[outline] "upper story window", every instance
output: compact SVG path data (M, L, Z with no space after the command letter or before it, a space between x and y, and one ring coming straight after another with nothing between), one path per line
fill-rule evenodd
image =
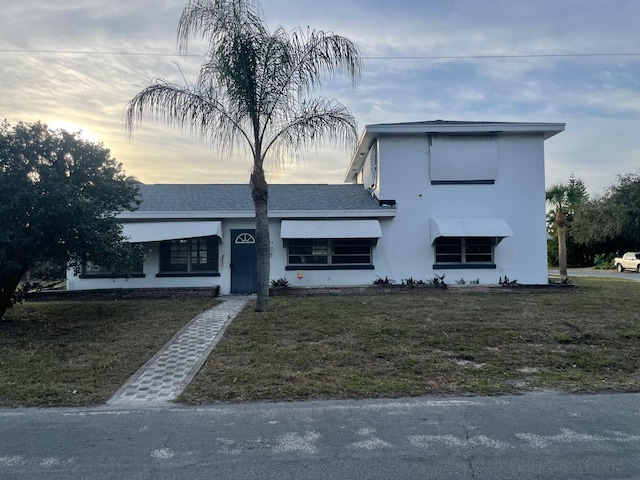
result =
M498 144L496 135L435 135L431 137L430 156L430 178L431 184L494 184L497 177L498 171Z
M160 273L218 273L218 238L214 236L207 237L195 238L171 240L161 242L160 247Z

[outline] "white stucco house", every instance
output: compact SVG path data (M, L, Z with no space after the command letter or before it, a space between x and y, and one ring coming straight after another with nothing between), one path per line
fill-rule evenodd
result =
M271 279L286 278L291 286L366 285L379 278L427 280L444 273L451 284L456 279L477 280L482 284L495 284L505 275L523 284L547 284L545 207L544 141L565 129L562 123L459 122L439 121L367 125L344 176L344 185L270 185L269 209L271 244ZM255 292L256 286L253 206L249 186L230 184L186 185L140 185L142 204L138 210L120 215L125 234L134 242L142 242L146 253L144 264L131 278L114 278L110 270L96 265L87 265L80 274L68 273L68 290L116 288L189 287L219 286L222 294Z

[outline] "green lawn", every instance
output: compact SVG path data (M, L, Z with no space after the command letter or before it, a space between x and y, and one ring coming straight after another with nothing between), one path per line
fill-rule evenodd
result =
M450 393L495 394L541 389L557 389L567 391L636 391L640 389L640 282L581 278L573 280L580 287L569 293L521 293L415 294L356 296L279 297L271 298L270 313L258 314L248 308L236 318L195 380L179 400L188 403L228 401L377 397Z
M216 302L210 300L128 300L124 301L25 303L6 311L7 321L0 321L0 406L12 406L93 405L103 403L178 330L192 318Z
M186 403L228 401L382 397L444 393L494 394L542 389L573 391L639 391L640 383L640 282L582 278L573 280L579 287L568 293L454 293L440 291L411 294L298 297L273 297L267 314L256 314L250 306L234 320L197 377L179 400ZM26 303L8 311L8 320L0 323L0 405L93 405L103 403L184 324L216 301L131 300L114 302Z

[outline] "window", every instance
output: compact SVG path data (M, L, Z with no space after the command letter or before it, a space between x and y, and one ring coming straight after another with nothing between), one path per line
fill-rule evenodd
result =
M218 272L218 240L216 236L164 241L160 243L160 274L191 274L195 275L200 274L209 274Z
M325 239L289 239L288 260L289 265L308 264L329 264L329 240Z
M249 233L241 233L236 237L235 242L237 244L255 244L255 240L254 236Z
M289 239L288 244L288 265L297 268L303 267L330 268L372 268L372 241L368 239Z
M434 135L430 149L430 166L431 184L435 185L450 184L494 184L497 177L499 159L497 137L493 135Z
M134 265L131 271L128 275L115 266L106 265L102 265L96 262L86 261L82 264L81 278L97 278L138 277L144 277L143 268L143 261L142 259Z
M435 263L434 268L455 268L461 265L465 268L495 268L493 257L495 241L494 237L440 237L435 240Z

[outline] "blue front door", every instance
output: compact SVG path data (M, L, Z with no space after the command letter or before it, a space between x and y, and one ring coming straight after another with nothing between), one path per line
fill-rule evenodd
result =
M257 258L255 242L255 229L242 229L240 230L231 230L231 237L232 241L231 252L231 293L238 294L257 293Z

